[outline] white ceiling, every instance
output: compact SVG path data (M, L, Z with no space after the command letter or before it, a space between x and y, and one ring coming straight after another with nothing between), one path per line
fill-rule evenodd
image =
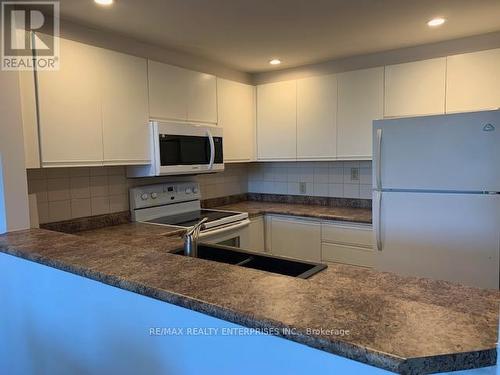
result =
M259 72L292 67L334 59L447 40L500 30L500 0L141 0L115 0L111 7L97 6L93 0L62 0L61 5L61 17L92 27L113 31L142 41L208 58L244 72ZM441 27L432 29L426 25L426 21L435 16L443 16L449 21ZM284 62L277 69L267 63L271 57L279 57Z

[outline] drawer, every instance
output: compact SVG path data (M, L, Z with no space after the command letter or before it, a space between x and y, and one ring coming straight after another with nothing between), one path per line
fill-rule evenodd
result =
M355 224L336 224L324 222L322 224L322 242L330 242L340 244L344 244L360 246L372 248L373 246L373 231L371 225Z
M336 244L324 243L322 245L322 261L331 262L335 262L354 265L368 267L374 267L374 258L375 254L373 249Z

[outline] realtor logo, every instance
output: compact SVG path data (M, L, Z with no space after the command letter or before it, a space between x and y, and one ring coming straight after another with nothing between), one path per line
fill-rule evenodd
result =
M1 69L9 71L16 70L59 70L59 1L2 1L1 6L2 43L1 56Z

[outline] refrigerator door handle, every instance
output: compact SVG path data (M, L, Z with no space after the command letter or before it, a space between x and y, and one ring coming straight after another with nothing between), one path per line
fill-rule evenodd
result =
M375 206L374 225L376 241L377 250L382 251L381 227L381 221L382 199L382 192L378 191L374 191L375 197L375 202L376 200Z
M382 171L381 168L382 136L382 129L377 129L376 134L376 141L377 139L376 148L376 153L375 157L376 163L376 188L379 190L383 189L382 188L381 179L381 175Z

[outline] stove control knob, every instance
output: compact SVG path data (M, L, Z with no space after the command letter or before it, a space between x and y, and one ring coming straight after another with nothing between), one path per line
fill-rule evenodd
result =
M158 196L158 194L156 192L152 192L154 193L151 193L151 197L152 199L156 199Z
M144 193L140 196L143 201L147 200L149 197L150 196L146 193Z
M185 189L185 193L187 194L191 194L192 193L192 189L189 187Z
M197 194L199 191L200 190L196 187L193 188L193 193Z

